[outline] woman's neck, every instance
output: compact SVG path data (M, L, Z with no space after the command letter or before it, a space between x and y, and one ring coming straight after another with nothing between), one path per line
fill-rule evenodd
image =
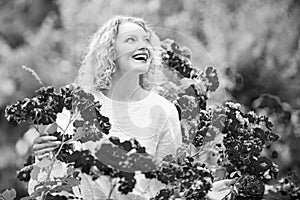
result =
M104 94L108 97L114 100L121 101L138 101L146 97L147 96L147 92L141 88L139 82L140 82L139 78L136 74L132 74L128 73L124 75L122 75L118 73L114 73L112 76L111 85L110 89L105 93Z

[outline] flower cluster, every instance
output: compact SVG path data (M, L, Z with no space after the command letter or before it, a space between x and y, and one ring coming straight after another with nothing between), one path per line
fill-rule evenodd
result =
M195 147L199 147L203 145L204 143L204 139L206 136L210 126L211 126L211 121L212 117L210 112L208 112L205 110L201 110L199 116L199 120L198 129L194 138L193 139L192 143Z
M251 175L245 175L241 177L236 182L234 186L234 194L233 192L234 199L239 200L261 200L263 197L265 189L264 183L255 176Z
M259 179L264 182L268 181L272 178L276 178L278 171L278 167L269 158L260 155L263 149L267 146L278 140L279 136L271 132L272 125L268 118L264 116L257 116L254 112L244 113L234 104L230 103L226 103L224 109L226 116L223 129L221 131L224 135L223 143L226 149L225 151L225 155L232 166L234 170L240 171L243 174L247 174L256 176ZM233 171L229 171L230 174Z
M163 41L162 46L163 49L162 58L164 62L164 65L171 69L175 70L180 73L181 78L184 77L192 80L196 80L196 82L200 83L205 85L207 91L215 91L219 86L219 82L217 74L216 69L211 66L207 67L204 72L199 69L192 64L191 60L191 52L188 48L184 47L180 47L174 40L167 39ZM201 89L196 86L197 94L201 96Z
M145 178L157 178L160 182L174 187L162 189L156 196L155 199L174 199L178 198L183 197L188 200L204 198L212 186L212 180L213 178L211 173L205 166L205 164L201 164L193 161L195 160L191 157L186 157L182 159L174 159L171 155L164 158L162 163L156 171L152 172L145 173Z
M205 142L210 140L210 137L214 138L218 134L222 134L223 137L221 143L216 144L216 150L218 150L218 164L226 169L225 178L239 178L235 185L235 199L249 199L251 195L252 199L262 199L264 191L264 184L271 179L277 177L278 169L277 165L270 159L261 155L264 148L269 148L271 144L279 139L279 136L272 132L272 123L264 116L259 116L252 112L244 113L241 109L240 105L235 103L227 102L224 106L219 106L200 111L200 120L197 133L193 140L192 144L197 147L201 147Z
M56 115L61 112L64 106L64 100L63 96L55 92L54 87L45 87L47 88L42 88L36 91L37 96L33 98L26 98L12 105L7 106L5 110L5 116L11 125L15 126L22 122L29 120L34 124L38 124L47 125L53 123L56 119Z

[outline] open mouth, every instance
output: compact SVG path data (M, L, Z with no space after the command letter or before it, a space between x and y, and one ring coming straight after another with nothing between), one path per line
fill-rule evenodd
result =
M132 57L133 59L139 61L143 63L146 63L148 60L150 56L148 50L146 51L140 52L142 51L135 53Z

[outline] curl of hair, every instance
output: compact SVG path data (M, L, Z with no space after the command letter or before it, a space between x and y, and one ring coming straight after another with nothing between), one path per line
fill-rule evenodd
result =
M150 33L151 44L156 43L153 47L152 52L153 56L148 70L142 77L142 81L141 86L145 89L150 90L154 86L159 84L160 80L163 76L161 71L162 67L161 48L159 43L159 39L156 34L152 31L147 23L143 19L134 17L122 16L116 16L109 20L100 27L98 31L95 32L88 47L87 52L83 60L79 69L78 74L74 82L84 89L88 91L102 90L109 89L111 85L111 77L112 73L116 70L115 62L116 56L115 45L116 39L118 32L119 25L124 22L132 22L137 24L141 26L145 31Z

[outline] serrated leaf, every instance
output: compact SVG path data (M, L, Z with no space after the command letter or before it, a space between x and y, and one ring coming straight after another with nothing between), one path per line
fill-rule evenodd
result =
M67 175L67 164L60 161L56 160L54 164L51 172L51 176L57 178L61 177L59 178L61 178Z
M13 189L5 190L1 195L4 199L5 200L14 200L16 197L16 193L15 189L11 188Z
M118 169L120 168L120 164L118 163L126 161L128 156L126 151L120 148L116 147L111 144L107 143L109 144L102 144L99 150L95 154L98 160L102 162L103 164L112 166L113 167Z
M33 194L31 194L32 199L38 199L38 197L40 197L42 193L47 192L51 189L48 187L41 187L37 189L36 188Z
M156 165L154 160L152 156L146 154L134 153L130 155L128 160L132 162L133 163L133 167L134 171L137 171L148 172L152 171L156 169Z
M64 183L70 185L71 186L75 186L80 184L80 180L77 179L72 177L67 177L69 178L64 179Z
M67 169L67 173L68 175L72 175L76 170L72 167L68 167Z
M58 193L62 191L72 192L72 188L71 185L61 185L57 186L50 191L53 192Z
M189 143L193 140L196 135L198 129L197 126L197 121L194 119L191 120L183 119L180 122L181 126L182 138L184 143L188 144Z
M132 153L128 155L128 153L124 150L112 144L108 143L106 144L102 144L99 150L95 154L98 160L102 162L103 164L112 166L114 168L118 169L118 170L127 172L132 173L136 171L151 171L155 169L156 167L155 162L153 159L153 157L146 153L145 154L137 153Z
M50 158L46 157L44 157L41 161L36 163L36 166L41 168L45 168L50 166L52 162L52 160Z
M37 166L34 166L30 174L31 178L34 180L38 180L38 175L40 171L41 168Z
M206 143L214 140L217 134L217 131L219 131L213 128L215 127L208 127L207 133L206 134L204 138L204 142L206 142Z
M48 195L46 196L45 200L67 200L67 197L59 195L46 194Z
M57 184L57 181L48 181L43 184L46 186L53 186Z
M75 133L74 136L74 140L81 141L83 143L90 141L94 141L94 142L98 141L103 137L101 131L100 131L96 128L89 128L88 130L84 129L86 128L80 127L78 128L77 128Z
M85 174L81 174L81 182L80 187L82 196L84 200L98 200L103 199L103 200L107 199L107 197L104 192L101 186L96 182L92 180L90 176Z
M184 95L178 99L178 103L181 109L181 115L183 119L197 119L199 115L199 111L200 109L195 97L194 96Z

